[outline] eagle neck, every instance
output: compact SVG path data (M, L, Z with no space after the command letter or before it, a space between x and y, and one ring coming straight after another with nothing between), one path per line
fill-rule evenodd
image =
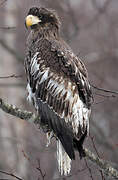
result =
M44 38L48 39L53 38L58 39L59 37L59 33L60 35L59 30L59 29L55 27L52 28L54 29L46 29L48 28L42 29L40 27L40 30L38 29L32 31L33 37L34 39L38 37L39 38Z

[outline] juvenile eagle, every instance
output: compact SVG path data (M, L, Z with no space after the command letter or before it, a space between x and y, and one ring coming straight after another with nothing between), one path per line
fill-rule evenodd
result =
M25 67L27 78L28 83L27 87L29 95L28 98L34 105L41 118L41 123L46 126L47 134L50 140L52 135L56 136L57 142L57 155L58 165L60 173L66 175L70 172L71 168L71 161L75 158L75 154L74 149L78 150L81 159L85 154L83 147L83 143L89 131L89 122L91 102L92 97L86 69L82 61L76 56L68 45L63 40L60 35L60 22L58 17L54 11L44 8L32 7L29 11L25 21L25 25L30 29L30 32L27 41L27 47L25 61Z

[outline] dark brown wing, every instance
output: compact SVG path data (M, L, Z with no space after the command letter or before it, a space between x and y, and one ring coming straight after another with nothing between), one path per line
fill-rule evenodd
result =
M88 79L88 74L84 64L78 57L74 55L72 51L66 44L62 42L60 43L56 41L52 41L51 43L52 51L56 51L57 53L57 55L62 64L64 74L66 74L69 78L70 80L76 84L78 88L78 92L80 97L84 103L85 103L88 108L90 108L92 101L92 93L90 85Z

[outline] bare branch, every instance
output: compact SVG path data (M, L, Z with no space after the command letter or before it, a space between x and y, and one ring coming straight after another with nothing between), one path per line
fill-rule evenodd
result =
M114 94L107 95L98 93L94 93L94 94L108 99L109 98L114 98L118 97L118 96L112 95Z
M85 158L85 163L88 170L90 174L91 180L94 180L92 174L91 168L89 167L86 159Z
M22 151L24 156L29 162L32 167L38 170L41 176L42 180L45 180L46 173L44 172L43 174L43 172L40 165L40 159L37 159L38 165L39 166L37 166L33 164L32 164L31 160L28 156L24 151L23 149Z
M6 27L2 26L4 27L0 26L0 30L15 30L16 28L17 27L12 27L8 26Z
M38 161L38 167L36 169L40 172L42 179L43 180L45 180L46 173L43 173L40 165L40 159L36 160Z
M95 154L90 151L89 150L85 148L86 157L94 163L102 170L103 170L106 175L114 178L118 179L118 170L114 169L108 162L100 158L95 156Z
M92 136L90 136L91 142L92 140L93 148L94 148L96 153L99 158L100 158L99 154L96 147L94 140L94 137Z
M98 90L101 91L109 93L116 94L118 95L118 91L114 91L101 88L98 87L90 83L91 87L93 87L93 88ZM114 97L113 95L112 97Z
M18 108L14 105L9 104L5 103L0 97L0 108L5 112L12 115L17 117L21 119L28 120L26 121L33 122L34 123L37 118L32 112L24 111ZM39 120L40 122L40 117Z
M0 98L0 108L7 113L20 118L33 123L38 123L42 126L40 123L40 118L41 117L37 116L31 112L25 111L22 110L13 105L8 104L4 102L2 98ZM117 170L111 166L108 162L98 157L98 156L96 157L94 153L93 153L87 149L85 148L86 157L94 163L102 170L103 170L106 175L109 176L113 177L114 178L118 178L118 170Z
M99 158L100 158L100 156L98 152L94 141L94 137L92 136L90 136L91 142L92 140L93 148L94 148L96 153ZM102 180L105 180L104 175L101 169L100 171L100 175L101 173Z
M23 180L23 179L17 176L12 173L9 173L5 171L0 170L0 173L2 173L6 175L8 175L15 178L15 179L19 180Z
M22 76L23 75L19 75L11 74L13 75L4 76L0 76L0 80L1 79L14 78L21 78Z

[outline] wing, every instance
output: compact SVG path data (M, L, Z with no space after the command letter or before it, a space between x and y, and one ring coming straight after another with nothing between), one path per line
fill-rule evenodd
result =
M91 92L89 84L86 70L83 64L72 52L72 51L60 42L60 45L58 42L54 41L43 40L40 45L39 41L37 45L40 48L34 53L29 51L29 53L26 58L26 62L25 65L28 76L29 85L30 89L30 99L33 99L35 106L41 115L41 119L43 123L48 125L53 131L60 140L67 153L71 159L74 159L73 139L76 138L80 139L86 130L88 128L89 124L88 120L90 112L91 96Z
M90 85L88 79L88 74L84 64L83 63L77 56L75 56L71 49L64 43L63 42L59 43L57 41L53 41L51 42L52 46L52 51L56 51L57 53L57 55L62 63L64 68L63 69L64 73L68 75L71 80L71 81L75 83L78 89L78 92L80 97L83 102L87 107L89 109L91 105L92 101L92 93ZM61 45L64 44L64 46Z

